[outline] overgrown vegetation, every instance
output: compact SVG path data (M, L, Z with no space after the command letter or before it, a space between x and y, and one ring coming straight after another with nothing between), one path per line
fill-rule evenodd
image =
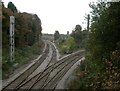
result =
M28 63L32 60L38 57L39 55L40 53L41 55L42 49L37 45L39 44L33 44L35 45L24 47L26 48L17 49L16 47L15 52L15 61L13 62L8 61L10 60L10 58L9 54L10 56L9 52L4 50L3 53L3 54L7 54L3 56L2 59L3 60L2 63L2 68L3 66L2 71L3 69L2 75L3 79L7 78L11 75L9 74L12 74L15 69L18 68L23 65ZM43 48L43 44L41 47Z
M34 58L31 56L37 55L35 54L40 54L41 48L43 45L41 38L41 33L42 29L41 25L41 21L37 15L35 14L31 14L24 12L25 13L18 12L18 11L15 5L11 2L8 3L8 8L4 7L4 5L2 2L2 58L3 58L2 60L3 78L5 78L12 72L10 71L15 69L14 68L13 66L16 64L18 64L17 68L18 67L21 65L26 63L29 57L30 58ZM10 23L10 16L14 16L15 18L15 31L14 29L15 35L15 60L14 62L10 62L10 39L9 35Z
M70 37L66 40L67 41L62 43L62 45L60 42L60 46L62 53L70 53L74 50L75 46L75 42L73 37L69 36Z
M75 42L75 48L76 50L80 49L84 49L86 45L87 37L88 31L86 30L82 30L82 27L80 25L76 25L74 30L72 31L71 36L74 38Z
M71 53L77 50L85 49L87 39L87 35L88 31L86 30L82 30L82 27L80 25L76 25L74 30L73 30L71 34L64 35L62 34L61 33L60 37L57 38L57 40L55 40L56 44L58 45L59 49L62 54L66 54ZM54 38L56 33L55 31Z
M87 48L85 60L81 62L81 64L79 68L79 74L83 74L82 76L78 75L77 74L77 79L74 80L71 84L70 89L78 89L82 90L87 89L120 89L120 49L120 9L120 2L114 3L116 2L112 3L105 2L101 1L103 2L91 3L90 6L92 9L92 13L91 11L92 16L92 20L89 37L87 45ZM77 83L77 87L76 85Z

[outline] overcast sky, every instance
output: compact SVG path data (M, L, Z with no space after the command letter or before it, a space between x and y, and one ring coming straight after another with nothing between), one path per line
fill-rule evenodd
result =
M4 3L6 7L8 3L8 2L12 1L20 12L25 12L37 14L38 16L41 20L42 24L42 29L43 27L42 33L47 33L52 34L57 30L62 34L66 34L68 30L71 34L71 32L75 27L75 25L80 24L84 30L84 27L85 29L87 25L82 23L83 22L87 22L84 19L85 14L87 14L89 13L91 9L89 7L89 3L93 1L98 1L96 0L2 0Z

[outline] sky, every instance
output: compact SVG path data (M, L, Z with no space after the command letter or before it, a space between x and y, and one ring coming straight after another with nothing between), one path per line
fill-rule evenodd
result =
M25 12L35 14L37 14L40 19L41 19L42 25L42 33L45 33L54 34L55 31L58 30L60 34L66 34L68 30L71 34L72 31L75 27L78 24L82 26L82 29L86 28L87 24L85 19L85 15L89 14L91 10L89 6L89 3L93 1L97 2L96 1L98 0L2 0L4 3L6 7L9 1L13 2L14 4L20 12Z

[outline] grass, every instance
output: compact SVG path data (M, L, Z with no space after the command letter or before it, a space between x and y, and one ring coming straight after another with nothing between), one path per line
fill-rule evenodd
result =
M23 48L16 48L15 51L15 58L14 62L10 62L9 51L7 49L3 49L3 54L2 65L2 69L3 71L2 76L3 78L1 79L5 79L8 78L10 74L12 74L14 70L25 64L29 63L30 61L34 59L39 55L41 54L43 48L43 44L42 46L39 46L36 44L32 46L27 46ZM17 65L14 67L14 66L16 63Z

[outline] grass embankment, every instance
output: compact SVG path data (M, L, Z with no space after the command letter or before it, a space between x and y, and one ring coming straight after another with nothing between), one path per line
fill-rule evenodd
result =
M36 58L37 58L37 56L41 54L42 50L44 45L38 46L38 44L34 44L33 46L28 46L23 48L15 49L15 61L14 62L10 62L10 58L9 54L10 56L8 49L3 49L2 64L2 72L3 70L2 75L3 78L1 79L5 79L9 77L9 75L13 73L13 71L23 65L28 63L32 60Z

